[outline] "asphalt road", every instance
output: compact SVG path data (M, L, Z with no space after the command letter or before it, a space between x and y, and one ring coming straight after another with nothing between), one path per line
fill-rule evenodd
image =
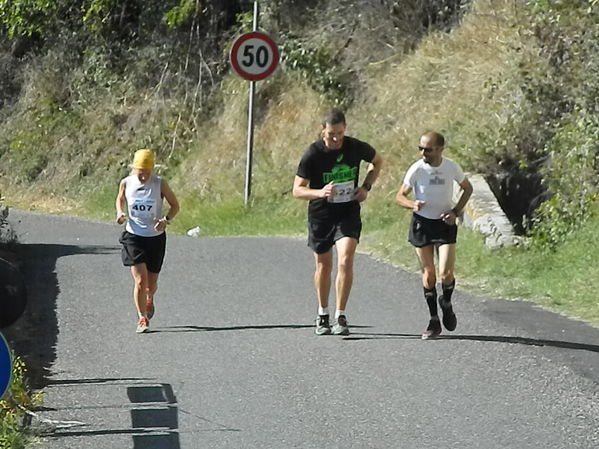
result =
M457 289L455 296L458 328L435 341L421 341L420 336L428 321L418 277L362 254L356 258L355 281L347 313L353 333L348 337L313 335L313 321L316 309L312 285L312 256L304 241L279 238L197 238L169 236L167 255L150 334L137 335L129 271L120 264L117 226L79 219L11 211L10 218L20 238L29 298L27 313L10 331L15 347L28 349L37 384L45 388L45 408L33 422L46 429L41 448L105 449L286 448L399 448L403 449L599 448L599 330L520 301L478 298Z

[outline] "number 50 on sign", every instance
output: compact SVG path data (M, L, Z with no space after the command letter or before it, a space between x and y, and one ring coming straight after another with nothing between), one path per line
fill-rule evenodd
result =
M230 56L230 61L233 68L239 75L245 79L252 81L257 81L265 79L273 73L277 67L279 60L279 54L277 46L273 40L266 34L258 31L253 31L242 35L235 40L231 49Z

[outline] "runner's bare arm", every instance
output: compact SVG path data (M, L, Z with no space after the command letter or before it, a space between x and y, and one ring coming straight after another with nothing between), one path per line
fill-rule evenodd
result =
M366 175L364 179L363 185L369 190L377 179L379 175L383 165L383 159L378 153L374 156L373 160L369 163Z
M409 209L416 211L420 210L424 202L419 200L412 200L407 197L412 192L412 188L403 184L402 184L396 196L395 200L396 204L404 208Z
M180 209L180 206L175 194L174 193L167 182L163 178L162 182L161 189L162 196L165 198L169 205L169 211L165 216L169 221L173 219L178 213Z
M355 195L355 199L361 202L365 200L374 183L378 177L382 167L383 163L381 156L377 153L369 164L367 170L366 175L362 184L356 191Z
M468 178L464 178L464 180L459 184L462 189L462 193L458 201L453 210L456 215L460 215L473 192L473 187Z
M119 224L123 224L126 218L126 215L124 211L125 207L125 182L124 180L120 183L118 192L115 203L116 211L116 222Z
M310 200L322 198L326 198L334 196L335 192L335 188L332 182L326 185L321 189L311 189L309 186L309 179L303 178L296 175L294 181L292 193L294 197L299 199Z

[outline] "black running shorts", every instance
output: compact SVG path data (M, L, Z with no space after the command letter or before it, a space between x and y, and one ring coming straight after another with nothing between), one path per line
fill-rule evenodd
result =
M124 266L131 266L145 263L148 270L153 273L159 273L161 269L165 255L166 243L166 232L154 237L146 237L140 236L124 231L119 240L122 245L122 250L121 254L122 260Z
M336 241L344 237L350 237L359 240L361 234L362 224L361 219L359 215L352 215L337 219L320 220L311 218L308 222L308 245L316 254L324 254L330 250Z
M408 241L414 246L419 248L432 245L452 244L456 243L457 237L457 225L450 225L446 223L441 219L429 219L414 213L410 224Z

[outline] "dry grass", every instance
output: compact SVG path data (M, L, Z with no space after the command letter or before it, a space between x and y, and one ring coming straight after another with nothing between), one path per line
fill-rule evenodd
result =
M0 184L0 203L9 207L43 213L64 214L75 214L79 203L68 197L50 193L46 194L41 194L39 190L25 189L17 187L3 180Z
M395 188L400 180L397 170L402 171L416 156L414 149L421 133L427 129L437 129L448 136L450 151L454 149L456 141L466 141L461 135L466 127L470 133L481 129L497 120L490 112L497 108L496 101L505 102L508 92L500 90L509 85L510 76L515 70L524 48L518 37L517 27L513 26L518 20L513 0L496 1L481 0L473 3L473 11L465 17L463 24L449 33L436 33L426 37L415 53L399 61L391 61L371 67L371 78L362 105L351 114L358 117L369 117L368 126L377 125L377 131L371 140L385 151L390 163L381 181L383 188ZM489 98L489 86L494 83L494 98ZM362 125L359 129L367 134L374 134ZM459 158L458 154L450 153L450 157Z
M419 135L425 129L439 129L449 137L449 156L459 159L467 152L475 132L489 132L501 119L500 110L518 102L518 91L511 88L509 80L523 54L531 51L522 44L516 24L519 20L514 0L477 0L461 25L449 33L439 32L426 37L413 54L395 56L367 67L366 90L347 113L349 134L368 141L385 156L386 165L372 200L390 203L407 167L417 155L414 149ZM210 103L210 110L199 110L191 117L189 104L164 92L160 85L136 91L126 86L121 86L119 96L99 95L103 92L76 92L85 104L66 113L63 118L69 125L45 132L50 156L47 167L32 184L41 194L32 197L72 198L64 203L76 202L99 183L114 184L126 173L131 154L139 147L153 147L168 169L166 174L178 192L211 202L243 197L246 157L248 82L230 75L221 84L221 89ZM257 84L253 177L253 192L256 201L293 201L288 195L298 161L307 145L317 137L320 118L329 106L304 83L281 70L273 78ZM34 66L18 109L26 111L46 97L64 97L73 86L51 87L65 75ZM385 207L381 220L389 213ZM4 129L12 125L6 121ZM71 210L65 203L64 210Z
M55 129L46 126L43 144L49 151L49 163L33 184L45 193L79 198L83 186L90 190L99 177L111 184L126 173L126 167L132 153L139 147L154 148L168 168L167 175L178 189L206 199L215 200L242 196L245 174L248 82L233 76L226 78L208 110L197 110L182 99L167 95L159 85L136 91L126 84L116 89L118 95L110 97L109 92L77 91L79 85L60 72L45 69L43 61L33 68L18 109L26 112L45 98L63 98L68 95L78 95L82 106L61 113L62 126ZM448 33L434 33L425 38L413 54L393 57L369 66L366 71L366 89L348 112L348 133L368 141L384 154L387 164L377 188L389 196L400 183L404 170L417 154L413 149L420 133L427 128L439 129L449 137L451 157L461 158L471 141L469 133L496 128L501 104L517 103L518 92L509 90L510 75L526 50L519 38L514 0L477 0L461 26ZM297 163L304 149L317 135L320 118L329 106L304 83L281 70L269 80L257 84L253 179L256 198L270 198L289 189ZM494 98L489 98L489 84L493 86ZM16 120L26 121L30 117L18 116ZM1 126L6 130L11 127L10 121ZM80 73L72 73L77 80L84 76Z
M283 78L283 88L260 82L257 87L253 155L253 178L257 195L270 195L273 189L279 192L285 183L290 186L297 163L304 149L317 136L319 119L322 109L319 97L304 86L293 84ZM193 191L202 198L220 198L232 194L241 195L243 191L246 165L248 82L229 77L224 83L222 111L198 130L198 137L190 149L190 154L175 182ZM269 95L269 90L277 90L277 96ZM261 104L262 98L268 98L267 104Z
M82 86L59 71L47 69L47 65L57 66L57 55L52 54L33 68L17 110L27 111L47 98L78 97L82 105L61 113L62 127L45 127L43 145L48 149L49 163L32 184L46 196L79 198L99 183L113 184L125 173L132 153L139 147L153 147L168 169L166 174L178 190L211 201L242 197L245 178L248 82L233 76L226 77L207 110L197 110L184 100L165 92L160 85L137 90L125 84L117 89L117 97L102 91L78 91ZM386 166L376 189L381 200L392 200L407 165L416 158L415 146L419 135L424 129L439 129L449 137L449 157L465 159L476 132L491 132L503 120L501 110L518 103L519 91L509 83L520 59L534 57L533 51L522 44L515 0L476 0L460 26L448 33L438 32L426 36L412 55L401 54L370 65L366 71L366 89L347 113L349 134L368 141L385 156ZM257 201L286 198L300 157L307 145L317 137L320 118L329 106L303 82L280 70L273 78L257 84L253 177L253 191ZM24 114L0 125L5 131L28 119ZM74 80L85 76L75 71Z

